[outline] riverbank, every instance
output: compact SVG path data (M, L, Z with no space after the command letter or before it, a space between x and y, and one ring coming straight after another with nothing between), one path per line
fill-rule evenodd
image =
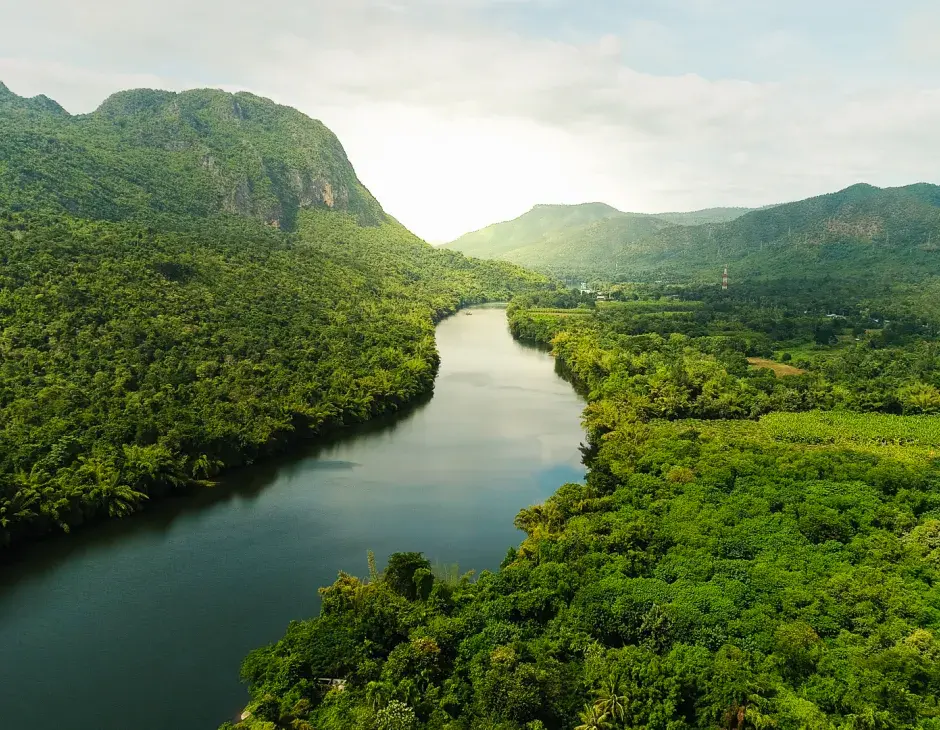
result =
M204 458L197 474L176 473L158 474L169 465L149 465L154 475L144 478L144 482L122 488L141 496L120 511L72 509L65 529L57 529L50 517L39 514L30 521L15 523L0 541L0 566L22 559L37 541L52 539L67 539L76 532L92 528L115 518L126 518L148 510L155 503L169 497L191 497L194 493L214 488L218 481L234 471L318 443L328 443L371 421L392 415L431 396L441 360L432 338L430 347L417 354L423 361L423 368L408 368L408 379L400 383L396 392L390 392L389 378L362 378L350 386L355 390L346 406L339 409L327 402L312 404L306 407L306 414L317 413L316 417L296 413L281 427L270 427L264 443L246 443L235 449L225 448L223 458ZM486 300L462 299L430 310L429 326L433 326L464 309L487 304ZM493 301L493 306L505 306L505 301ZM29 506L31 497L23 504Z
M580 480L581 400L555 373L551 358L510 338L503 309L489 306L443 320L435 331L441 362L432 396L407 411L361 425L326 444L315 444L224 474L217 487L158 502L130 520L110 521L64 539L37 542L23 559L0 573L0 643L5 649L0 678L9 698L4 711L4 723L33 730L57 730L65 724L74 730L164 730L203 730L236 717L248 700L238 677L238 665L251 648L276 640L291 620L319 613L318 587L332 583L339 570L363 575L369 549L382 559L395 550L423 550L435 564L494 571L520 534L511 522L520 509L549 497L561 482Z

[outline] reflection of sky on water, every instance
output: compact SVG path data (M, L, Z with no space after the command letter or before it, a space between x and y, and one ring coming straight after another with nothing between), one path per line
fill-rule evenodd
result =
M521 539L512 522L519 508L546 499L561 483L580 480L581 404L568 384L559 379L548 354L519 346L509 337L502 309L481 309L445 320L437 329L442 365L432 401L391 426L359 434L307 458L290 459L231 474L216 491L175 505L157 505L150 513L36 548L29 560L0 571L0 686L5 689L4 720L10 728L93 730L189 730L215 727L238 709L245 695L237 680L239 662L249 649L277 638L289 620L317 612L317 587L333 581L338 570L364 574L366 550L373 549L381 562L392 551L420 550L435 562L459 563L462 569L496 569L508 547Z

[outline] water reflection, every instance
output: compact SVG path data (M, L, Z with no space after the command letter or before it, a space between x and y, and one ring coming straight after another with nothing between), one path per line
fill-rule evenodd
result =
M289 621L318 611L317 587L332 581L339 570L363 574L366 550L373 549L380 559L397 550L423 550L433 562L458 563L462 569L493 569L520 536L511 523L518 510L551 494L561 483L580 479L580 400L554 370L549 355L511 341L502 310L483 309L443 321L437 331L442 363L433 398L408 410L285 458L231 473L219 486L155 504L147 513L123 522L98 525L68 537L34 546L0 572L0 695L5 728L16 730L165 730L211 729L238 711L246 697L237 679L238 664L249 649L276 639Z
M179 518L212 509L236 499L246 503L256 500L266 488L276 484L279 478L293 473L295 469L312 470L352 469L359 465L354 462L319 458L339 445L352 443L375 434L390 435L405 421L415 416L431 402L433 394L429 393L412 401L397 411L383 415L370 421L333 432L317 440L297 443L289 452L221 476L212 487L182 491L148 505L144 511L120 520L93 523L74 530L71 534L54 534L39 542L20 546L0 554L0 597L19 580L34 579L72 556L98 550L106 550L131 536L138 537L142 535L165 536ZM0 619L5 604L0 599Z

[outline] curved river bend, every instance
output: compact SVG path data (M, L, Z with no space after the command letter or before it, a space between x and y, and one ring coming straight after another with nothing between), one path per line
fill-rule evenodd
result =
M483 307L444 320L436 331L442 362L433 398L393 421L376 424L315 451L230 474L218 488L157 504L145 514L31 547L13 564L0 567L0 724L6 730L211 730L236 715L248 698L237 677L241 658L254 647L277 640L291 619L313 616L319 610L317 588L333 582L338 570L365 575L367 550L374 550L380 562L392 551L422 550L433 562L458 563L462 569L496 569L509 547L521 541L512 521L519 508L544 500L564 482L582 480L579 449L581 400L554 371L552 357L511 340L503 309Z

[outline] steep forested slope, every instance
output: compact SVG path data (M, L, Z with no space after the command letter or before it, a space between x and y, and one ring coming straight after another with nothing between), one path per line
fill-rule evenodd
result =
M0 545L95 518L128 514L151 497L210 478L221 469L281 447L290 438L358 421L397 406L432 387L437 362L432 323L464 303L504 297L543 280L503 263L473 261L456 252L435 250L388 217L357 179L339 143L326 128L294 111L248 95L206 91L175 94L143 90L116 94L91 115L73 118L46 98L21 99L0 89Z
M831 194L751 212L726 224L667 228L646 239L623 247L610 266L623 277L649 278L655 276L716 279L715 269L731 263L738 274L762 278L819 277L831 272L842 278L915 279L940 274L940 186L920 184L905 187L884 189L862 184Z
M91 114L72 117L46 98L22 99L0 86L0 197L12 209L55 211L96 218L121 219L161 214L203 216L221 212L239 213L285 228L293 228L298 209L321 208L351 212L363 223L377 223L385 218L379 205L358 180L338 140L325 126L292 108L281 106L247 93L229 94L214 90L197 90L178 93L143 89L116 93Z
M463 236L446 246L473 256L504 260L563 276L593 276L614 260L623 247L642 239L671 224L687 225L728 222L748 211L744 208L718 208L685 213L643 214L622 212L599 202L577 205L539 205L519 218L491 226Z

